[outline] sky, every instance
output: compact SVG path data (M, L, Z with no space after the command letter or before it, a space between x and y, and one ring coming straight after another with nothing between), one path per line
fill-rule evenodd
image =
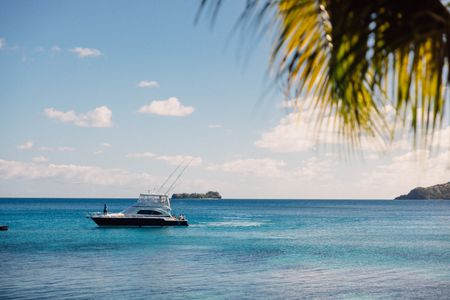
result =
M433 149L414 150L407 136L397 139L387 151L382 151L370 144L362 144L362 155L348 157L339 141L318 138L312 132L311 110L295 110L279 89L268 71L268 60L271 48L270 38L266 36L256 43L251 33L241 34L232 29L243 7L241 2L229 1L223 6L213 27L207 16L194 23L199 1L0 1L0 189L0 197L135 197L141 192L157 190L167 176L182 162L191 162L172 192L195 192L218 191L226 198L343 199L391 199L417 186L427 186L450 181L450 127L447 121L437 133Z

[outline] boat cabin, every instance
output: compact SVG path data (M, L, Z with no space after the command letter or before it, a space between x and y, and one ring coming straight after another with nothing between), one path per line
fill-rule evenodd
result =
M137 202L133 205L122 212L125 215L141 215L164 216L170 216L171 209L170 205L170 201L168 196L163 194L140 194Z

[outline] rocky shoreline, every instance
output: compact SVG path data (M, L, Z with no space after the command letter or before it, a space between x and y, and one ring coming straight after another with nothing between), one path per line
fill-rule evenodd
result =
M450 182L446 183L440 184L424 188L425 187L418 187L411 190L408 194L397 197L393 200L450 200Z

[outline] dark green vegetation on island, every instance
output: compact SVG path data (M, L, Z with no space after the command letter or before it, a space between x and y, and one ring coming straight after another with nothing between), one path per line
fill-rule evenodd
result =
M440 184L425 188L421 187L417 187L412 190L406 195L402 195L394 199L396 200L415 200L430 199L430 200L434 199L439 200L439 199L444 200L450 200L450 182L446 183Z
M220 199L223 197L218 193L220 192L213 191L209 191L205 194L197 193L180 193L174 194L172 195L172 199Z

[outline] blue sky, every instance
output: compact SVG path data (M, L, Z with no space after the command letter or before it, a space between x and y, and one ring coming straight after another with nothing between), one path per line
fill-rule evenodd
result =
M231 0L222 9L213 29L206 17L195 25L194 21L198 6L198 1L1 1L0 6L0 99L2 106L0 121L0 196L131 197L156 186L170 173L179 161L194 159L175 192L205 192L210 189L219 191L226 197L241 198L391 198L417 185L429 185L448 181L450 176L448 142L450 127L443 127L441 146L437 151L412 151L407 139L400 139L386 155L365 146L365 160L346 160L335 147L325 147L309 134L307 124L299 124L299 113L293 112L267 74L270 42L267 37L257 44L251 41L251 34L241 36L231 31L243 4ZM383 189L373 187L381 184Z

